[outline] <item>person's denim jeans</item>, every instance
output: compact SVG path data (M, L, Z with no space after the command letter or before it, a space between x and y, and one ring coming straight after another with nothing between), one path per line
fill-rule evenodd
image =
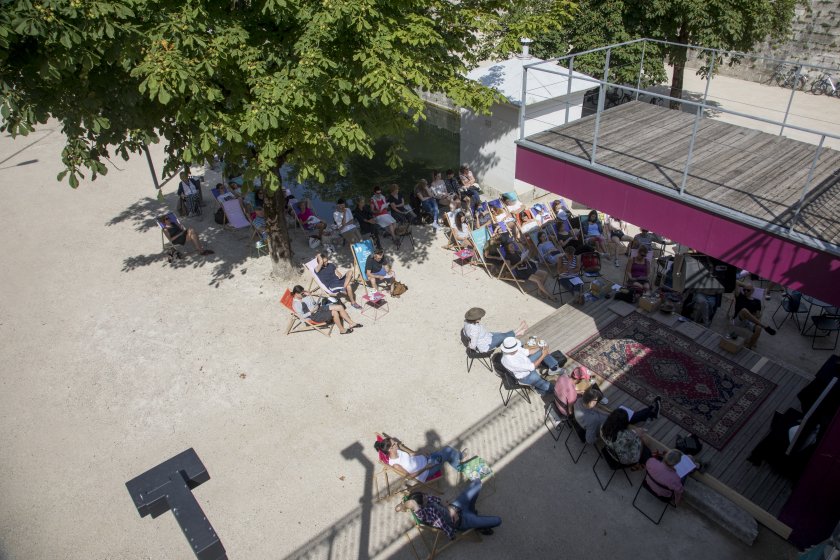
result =
M543 364L550 369L553 369L559 365L556 359L549 354L543 359L542 364ZM539 358L541 353L539 351L529 355L530 360L535 363Z
M440 463L447 462L455 469L457 469L461 462L462 456L459 451L449 446L447 446L430 454L429 459L434 462Z
M433 197L425 200L421 201L421 205L427 213L431 214L433 218L433 224L437 224L439 216L439 209L437 201Z
M488 516L478 515L475 510L475 504L482 487L481 481L476 480L471 482L467 489L458 496L451 504L460 510L460 521L457 527L458 530L463 531L471 529L480 529L493 528L501 525L502 521L498 516Z
M633 415L629 422L631 424L638 424L643 422L649 419L654 419L655 417L654 409L651 407L647 407L633 412Z
M491 333L491 341L489 345L489 349L492 350L499 347L501 345L505 338L515 336L515 331L509 331L507 332L495 332Z
M536 391L542 395L550 394L551 390L550 383L541 377L536 370L532 370L526 377L517 380L520 384L532 386Z

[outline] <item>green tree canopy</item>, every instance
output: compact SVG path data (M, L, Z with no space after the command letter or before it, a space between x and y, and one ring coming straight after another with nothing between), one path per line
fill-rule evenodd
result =
M230 162L248 161L246 181L262 175L264 186L278 193L277 165L293 162L300 177L322 180L328 170L343 172L349 156L372 157L376 140L385 135L397 139L388 150L391 163L398 164L401 134L423 118L424 103L419 90L443 92L458 104L481 111L489 108L495 93L465 78L467 69L489 53L509 50L514 35L551 28L574 6L569 0L539 2L551 19L535 17L533 6L522 0L321 0L260 0L223 2L204 0L19 0L3 3L0 20L0 106L3 130L22 135L51 117L58 119L68 140L62 155L70 185L76 187L86 168L93 178L108 171L102 160L115 152L124 157L164 138L167 143L165 172L170 173L187 164L199 164L219 152ZM282 214L269 203L266 210L274 260L290 255ZM521 6L530 17L512 19Z

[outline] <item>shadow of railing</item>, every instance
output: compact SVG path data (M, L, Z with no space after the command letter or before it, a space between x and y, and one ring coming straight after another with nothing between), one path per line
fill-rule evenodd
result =
M369 558L381 553L400 537L409 525L407 516L394 514L395 497L377 504L372 503L371 483L375 467L369 468L373 464L362 452L364 446L357 441L341 452L347 460L356 459L363 463L368 474L360 506L347 514L286 557L291 560ZM492 466L507 456L530 436L542 427L541 402L533 397L531 405L520 399L514 400L506 407L500 405L455 438L449 445L458 448L469 447L471 453L478 454ZM434 447L440 446L440 439L435 432L427 432L427 446ZM374 452L372 447L367 451L371 456Z

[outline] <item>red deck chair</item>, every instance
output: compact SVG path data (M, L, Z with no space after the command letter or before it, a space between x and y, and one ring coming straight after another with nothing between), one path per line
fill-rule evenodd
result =
M308 319L303 321L296 313L292 304L293 296L288 288L282 297L280 301L283 306L287 308L291 315L291 319L287 328L286 335L298 332L304 332L312 330L318 331L326 336L330 337L334 324L332 323L321 323Z
M412 474L404 474L396 470L389 462L389 456L381 450L378 454L378 461L382 466L382 470L374 474L375 500L379 501L390 497L405 490L420 490L433 492L437 494L443 493L429 485L435 483L441 480L443 476L443 470L442 465L432 462L419 472ZM431 473L425 481L421 481L417 478L420 474L434 469L438 469ZM383 441L389 435L376 433L376 441ZM380 489L379 478L384 478L384 488ZM405 452L416 453L411 449L401 446Z

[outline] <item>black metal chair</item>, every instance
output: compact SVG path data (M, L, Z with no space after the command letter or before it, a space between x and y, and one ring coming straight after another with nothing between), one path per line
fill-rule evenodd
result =
M560 438L567 425L569 427L569 418L565 413L561 411L555 399L552 402L546 405L546 411L544 419L544 425L556 443Z
M527 402L531 403L528 393L532 388L527 385L523 385L518 382L514 375L501 364L502 352L494 354L491 360L495 373L500 379L499 391L504 406L508 405L514 393L516 393ZM503 388L507 391L507 396L504 395Z
M786 292L783 296L779 306L773 314L772 318L774 325L777 329L782 326L788 317L793 316L797 326L797 330L801 331L802 327L798 318L798 314L808 314L808 308L802 303L802 294L796 290L791 292ZM776 322L776 315L780 310L784 310L786 313L780 324Z
M465 348L467 363L467 371L470 372L474 361L479 360L481 364L485 366L488 370L492 372L493 368L490 362L491 357L495 351L495 348L487 352L479 352L478 350L474 350L469 347L469 339L462 329L460 332L461 341Z
M676 508L675 495L672 489L667 496L662 496L653 491L648 482L649 479L658 486L664 488L664 487L658 484L655 479L648 474L646 474L636 494L632 503L633 507L642 513L646 517L655 524L659 525L663 517L669 506ZM640 493L643 488L660 502L664 504L662 510L657 519L655 519L636 504Z
M619 470L624 474L631 488L633 483L625 470L632 465L623 465L607 446L601 442L603 444L595 446L598 453L598 457L593 465L592 469L600 486L602 491L606 491L608 487L615 475ZM601 459L605 459L604 460L612 472L605 485L598 474L596 467Z
M812 316L811 318L814 329L812 337L812 349L831 350L835 350L837 346L840 335L840 315L834 314L823 314L825 315ZM831 348L825 347L818 348L815 346L817 337L829 336L831 332L836 332L833 346ZM822 331L825 334L817 334Z
M568 424L570 430L564 441L564 446L575 464L578 463L587 446L586 437L586 433L583 427L578 423L573 415L568 418ZM574 433L581 444L580 449L576 456L569 446L569 440Z

